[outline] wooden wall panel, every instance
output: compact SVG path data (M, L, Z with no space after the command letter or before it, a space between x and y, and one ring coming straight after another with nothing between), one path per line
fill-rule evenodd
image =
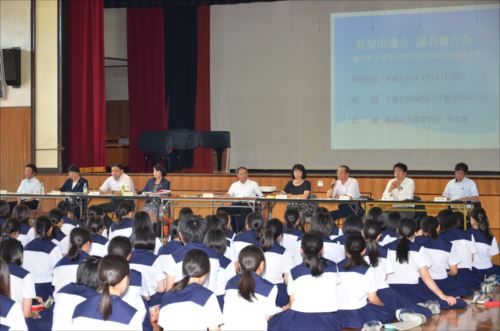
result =
M24 174L24 165L31 162L31 148L32 150L31 137L32 130L31 125L31 109L28 107L6 107L0 109L0 189L5 189L11 191L16 191L20 181Z

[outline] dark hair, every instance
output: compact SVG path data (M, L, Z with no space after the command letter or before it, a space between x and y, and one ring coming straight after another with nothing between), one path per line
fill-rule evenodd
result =
M7 201L3 200L0 200L0 218L8 218L8 217L10 213L10 207Z
M108 246L107 250L109 255L118 255L123 257L126 258L130 255L132 251L132 247L131 243L129 239L123 236L118 236L110 240Z
M80 169L78 165L74 164L72 164L68 166L68 172L71 172L80 173Z
M344 235L349 234L357 233L361 233L363 230L363 222L362 218L356 215L349 215L344 222L343 227L343 231Z
M368 263L364 260L363 253L366 247L366 243L363 237L360 233L352 233L346 237L345 245L344 245L347 258L347 261L345 265L345 269L349 269L353 267L360 266L368 266Z
M35 231L39 238L49 240L50 236L49 232L52 227L52 223L49 217L45 216L38 216L35 221Z
M321 212L313 214L311 221L311 226L310 231L318 234L323 238L327 238L331 235L335 225L330 214Z
M338 167L343 168L344 168L345 172L348 174L350 174L350 170L351 171L349 167L346 165L341 165Z
M238 286L239 295L251 303L255 297L255 287L256 285L252 273L256 272L262 262L265 262L264 254L261 249L254 245L249 245L242 249L239 254L238 260L240 268L240 272L241 276L239 281Z
M160 171L163 178L164 177L167 175L167 171L166 169L162 164L158 163L154 165L153 164L153 169L157 171Z
M373 207L368 211L367 218L372 219L378 221L380 220L382 213L383 215L383 210L379 207Z
M259 212L250 212L246 217L246 218L245 222L248 229L260 235L261 232L264 225L264 219L261 213Z
M135 249L143 249L151 251L154 251L155 247L155 243L156 237L152 227L145 226L141 226L133 229L133 233L131 238L132 244Z
M286 223L286 226L287 230L290 230L297 227L296 226L297 222L300 221L300 214L298 209L296 208L291 207L287 208L284 215L284 219Z
M425 216L420 222L420 228L433 239L438 239L438 231L439 223L436 217L430 216Z
M169 230L170 239L168 240L172 240L178 238L179 238L179 230L178 232L179 224L179 220L174 220L171 224Z
M296 170L300 170L302 173L302 179L306 179L307 177L307 173L305 168L304 165L300 164L296 164L292 167L291 172L291 176L293 180L294 178L294 171Z
M63 212L59 209L58 208L54 208L49 211L48 217L50 218L52 225L56 225L62 221L64 216Z
M230 217L228 213L226 211L219 208L217 211L216 215L224 221L224 227L227 227L229 223L230 219Z
M88 213L88 216L86 221L85 226L92 234L99 234L105 227L105 225L101 218L101 217L94 213Z
M92 214L96 216L102 217L105 215L104 211L102 207L98 205L93 205L88 208L88 215L90 215Z
M21 203L21 204L15 206L12 213L12 218L13 218L17 219L20 223L24 223L29 224L29 207L26 205Z
M70 235L70 245L71 245L67 254L68 258L72 261L76 260L79 256L79 252L83 246L88 242L91 242L91 234L89 229L76 227L71 230Z
M329 213L329 210L325 207L318 206L314 211L314 213Z
M396 261L400 263L409 263L409 256L410 242L409 238L415 234L416 230L416 221L406 218L401 220L398 230L399 235L402 237L399 241L396 247Z
M477 222L479 231L481 232L488 241L490 241L493 239L493 235L489 227L489 223L488 218L486 212L483 208L479 207L476 206L472 211L471 213L471 217Z
M179 291L185 288L188 284L191 277L195 277L199 278L202 277L210 272L210 265L209 258L206 252L198 249L192 249L185 254L182 265L182 270L184 277L183 279L175 283L171 289L171 291Z
M97 290L99 286L99 280L98 267L102 257L96 256L88 256L82 261L80 263L77 269L76 283L80 284L85 285Z
M66 216L70 213L73 213L73 209L71 205L68 201L64 200L62 201L61 201L57 204L57 208L65 215L62 216Z
M112 168L116 167L123 171L125 169L123 165L120 163L115 163L111 165L111 169Z
M381 224L377 221L370 219L365 221L363 230L364 236L366 240L366 247L371 266L376 267L379 265L379 259L380 255L379 248L377 242L377 238L381 233L382 229Z
M17 219L11 218L5 221L1 230L2 234L11 235L16 232L19 232L21 224Z
M390 230L397 231L397 229L401 220L401 215L399 212L393 211L389 213L388 214L386 218L384 218L384 225L386 229L386 230Z
M248 169L246 167L242 166L241 166L236 169L236 173L237 173L241 170L243 169L244 170L247 172L248 172Z
M180 209L179 214L179 221L183 216L188 215L192 215L194 214L192 209L189 207L184 207Z
M0 259L0 294L10 298L10 272L7 264L1 257Z
M31 168L34 173L37 174L38 172L38 170L35 164L30 163L30 164L25 165L25 168Z
M454 171L462 171L467 174L468 172L468 165L462 162L460 162L455 165Z
M197 216L192 214L190 215L185 215L180 219L179 224L179 232L183 243L202 243L206 230L206 225L204 221Z
M441 232L451 229L456 228L456 217L451 209L445 209L443 210L442 210L438 213L437 218L439 222L441 228Z
M214 250L223 255L225 252L227 248L227 242L226 235L224 231L220 229L212 229L208 231L207 231L204 237L203 242L206 246Z
M305 266L309 268L312 276L315 277L319 277L323 272L325 267L324 263L322 259L321 252L323 248L323 241L322 236L313 232L304 234L301 240L301 246L303 253L303 261Z
M224 220L221 218L215 215L208 215L205 217L206 229L208 231L209 231L213 229L218 229L223 230L224 228Z
M99 310L103 316L104 321L112 314L112 298L110 292L110 286L114 286L121 282L124 278L128 276L130 271L129 265L127 261L123 256L113 255L106 255L101 261L98 266L98 272L100 288L102 292L99 304Z
M144 211L138 211L134 214L133 221L133 226L134 228L137 227L145 226L152 227L152 222L148 213Z
M407 165L399 162L400 163L396 163L393 167L393 171L397 168L401 169L402 171L406 173L408 172L408 168Z
M0 241L0 257L4 260L9 264L15 264L21 267L23 260L23 247L20 241L13 238L8 238Z
M277 243L277 239L283 234L283 223L275 218L270 220L265 224L263 236L261 240L261 249L265 252L272 248Z
M120 222L130 213L134 211L135 207L134 203L129 200L125 200L119 204L115 211L115 214L118 218L118 222Z

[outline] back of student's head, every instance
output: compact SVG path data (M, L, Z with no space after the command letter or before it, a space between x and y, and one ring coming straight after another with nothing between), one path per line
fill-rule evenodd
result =
M89 213L89 214L85 223L85 227L93 234L101 234L104 229L105 229L105 225L102 219L99 215L93 213Z
M69 213L72 213L72 208L71 204L67 201L65 200L61 200L57 205L57 209L58 209L62 212L64 217L68 216Z
M329 213L325 213L322 212L313 214L311 221L311 226L310 231L313 232L317 233L323 237L323 238L327 238L331 235L335 225L331 216Z
M143 249L151 251L155 250L156 237L153 230L151 226L141 226L133 229L133 233L131 238L132 244L135 249Z
M283 235L284 227L282 222L275 218L270 220L265 224L264 229L263 235L261 241L261 249L265 252L272 248L276 244L278 244L279 238Z
M286 229L288 230L292 230L292 229L297 227L297 226L300 221L300 214L298 209L296 208L290 207L288 208L287 208L284 215L284 219L286 224Z
M91 243L91 234L89 230L85 228L76 227L71 230L70 235L70 247L67 255L70 260L75 260L79 257L80 251L86 243Z
M8 266L8 265L1 257L0 259L0 295L3 295L10 298L10 272Z
M118 255L123 257L126 258L131 254L132 250L132 246L130 241L129 238L122 236L117 236L112 239L108 244L108 254L111 255Z
M56 225L63 221L63 217L66 215L58 208L55 208L50 210L48 216L50 219L53 225Z
M17 220L21 223L29 223L29 207L22 203L15 206L12 213L12 218L18 219Z
M8 218L4 223L1 229L2 234L4 235L11 236L20 231L21 224L17 219L13 218Z
M152 227L152 222L148 213L144 211L138 211L134 214L133 221L133 228L144 226Z
M349 215L344 222L343 227L343 229L344 235L356 233L361 233L363 230L363 222L362 218L356 215Z
M0 257L9 264L15 264L21 267L23 260L23 248L22 244L18 240L11 238L7 238L0 241Z
M169 230L169 240L171 240L179 238L179 231L178 233L179 225L179 220L174 220L171 224Z
M101 298L99 304L99 310L105 321L112 313L113 308L112 305L112 298L110 292L110 287L119 284L123 279L129 275L130 270L128 262L123 256L113 255L106 255L101 261L98 266L99 285L101 292Z
M38 237L42 239L50 239L52 232L51 233L52 227L52 223L49 217L47 216L38 216L35 220L35 231Z
M186 253L183 259L182 270L184 277L183 279L175 283L170 291L179 291L185 288L188 284L191 277L200 278L206 275L210 272L210 265L209 258L206 252L198 249L192 249Z
M184 216L188 215L192 215L194 214L192 209L189 207L184 207L180 209L179 214L179 220Z
M247 229L257 233L261 233L264 223L264 219L261 213L259 212L250 212L246 217L246 225Z
M229 214L225 211L219 208L217 211L216 216L217 216L223 220L225 228L229 226L230 218Z
M364 224L363 232L366 242L366 246L367 252L370 262L373 267L377 267L379 263L379 258L380 254L377 242L382 230L381 224L377 220L367 219Z
M479 230L484 236L489 242L493 239L493 235L490 229L487 215L485 209L484 209L480 207L475 207L472 211L470 216L477 224L477 226Z
M115 214L118 218L120 222L123 218L126 218L128 214L134 211L135 207L135 205L133 201L127 200L125 200L119 204L115 211Z
M347 259L345 266L346 269L349 269L353 267L360 266L368 266L363 256L366 246L365 240L360 233L352 233L346 237L345 244L344 246Z
M10 211L10 207L7 201L3 200L0 200L0 218L6 219L9 217Z
M94 256L88 256L82 261L80 263L77 269L77 273L76 280L78 284L85 285L97 290L99 286L99 280L98 267L102 257Z
M417 228L415 220L405 218L402 219L398 228L398 233L401 238L398 243L396 247L396 260L400 263L409 263L409 251L410 247L411 239L415 233Z
M438 213L437 218L439 222L441 230L441 231L445 231L450 229L454 229L456 224L456 218L452 210L448 209L443 209L445 210L442 210Z
M301 242L301 247L305 266L309 268L312 276L317 277L323 273L324 269L324 264L322 260L323 236L314 232L310 232L303 235Z
M181 239L184 243L202 243L206 230L206 225L204 221L195 215L189 214L182 217L179 221L179 232Z
M368 212L367 218L373 219L379 221L383 213L383 210L379 207L372 207Z
M255 281L253 277L253 273L257 271L261 265L261 264L265 263L265 259L264 254L260 248L254 245L249 245L242 249L239 254L238 260L240 275L240 279L238 283L238 287L239 295L251 303L255 297Z
M211 248L219 253L223 255L225 252L227 248L227 242L226 235L224 231L220 229L212 229L206 232L204 237L203 242L207 247Z
M326 207L322 207L321 206L317 207L314 211L314 213L329 213L329 211Z
M401 215L399 212L393 211L389 213L388 213L387 217L384 220L384 225L386 230L390 230L397 231L397 229L401 220Z
M420 229L429 236L433 239L438 239L438 233L439 223L436 217L430 216L425 216L420 222Z
M208 231L209 231L213 229L219 229L223 230L224 228L224 220L216 215L208 215L205 217L206 229Z
M98 205L93 205L88 208L88 214L89 216L92 214L99 217L104 217L105 213L102 207Z
M466 224L464 224L464 214L461 212L457 211L453 211L455 218L454 228L457 229L465 229Z

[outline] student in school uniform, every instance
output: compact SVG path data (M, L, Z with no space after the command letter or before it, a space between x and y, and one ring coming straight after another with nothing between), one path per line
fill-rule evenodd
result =
M268 322L268 330L340 330L341 326L341 319L337 312L337 286L339 279L336 265L322 257L323 249L323 236L313 232L305 233L301 240L301 254L303 257L303 262L299 265L294 267L290 272L287 289L290 299L290 309L284 311L276 315Z
M61 228L61 230L64 234L68 236L73 228L77 227L78 223L75 219L75 215L73 209L73 208L69 202L64 200L65 201L60 201L57 206L57 210L58 209L62 212L63 218L63 222L64 222Z
M345 220L343 226L343 234L337 237L334 241L340 245L343 251L344 250L345 251L344 247L347 237L352 234L361 234L363 230L363 222L362 218L356 215L349 215Z
M152 222L150 216L147 212L143 211L139 211L134 214L133 221L133 225L131 239L132 243L134 241L134 237L136 229L143 227L147 227L151 229L151 231L155 236L154 241L154 246L153 253L156 255L161 247L162 243L158 237L156 237Z
M266 280L277 286L278 292L276 300L276 305L279 307L285 307L289 302L289 298L287 292L286 285L289 275L290 270L293 266L293 257L287 253L285 248L280 245L283 234L283 223L277 219L272 219L266 223L263 236L261 243L261 247L264 252L266 263L266 268L262 276Z
M234 237L232 245L232 257L236 260L239 255L239 252L245 247L251 245L260 246L261 235L262 229L264 225L264 218L260 212L251 212L246 216L245 223L245 230L239 233Z
M103 234L106 229L105 225L100 216L94 213L89 213L85 226L90 232L91 236L91 240L92 244L88 255L93 255L103 257L108 254L107 253L108 240Z
M139 272L142 274L148 293L149 299L156 298L149 304L153 306L160 304L160 295L155 296L156 292L156 278L155 274L154 263L157 257L153 252L155 245L155 240L156 238L152 228L147 226L142 226L135 229L132 238L132 244L133 248L130 260L130 268Z
M481 280L472 272L473 260L477 250L472 240L470 233L467 233L463 228L463 219L459 221L457 217L449 208L438 212L437 218L440 224L440 230L439 237L451 243L459 256L460 261L458 264L458 272L452 279L466 285L469 291L474 291L480 287Z
M16 302L10 298L10 278L9 269L7 263L0 257L0 329L3 330L28 330L22 310L20 305Z
M288 207L284 214L285 226L283 236L282 245L293 257L297 243L301 239L304 234L302 230L300 214L298 208Z
M89 253L92 242L90 232L84 228L73 228L70 234L70 247L67 255L65 256L55 265L53 283L55 292L59 291L63 287L68 284L76 281L78 265L89 256Z
M22 269L23 249L22 244L18 241L12 238L8 238L0 241L0 256L8 265L10 276L10 288L11 298L22 307L23 314L26 318L31 317L32 300L36 298L35 283L32 274L23 268Z
M338 264L340 282L337 289L337 301L339 312L341 312L343 327L348 328L361 329L364 323L375 320L385 323L392 321L394 316L395 312L384 307L382 302L376 293L377 289L375 278L375 272L364 259L364 255L366 246L365 241L361 234L350 233L345 240L345 250L346 258Z
M21 242L17 239L20 233L20 229L21 225L19 221L17 219L9 218L4 223L1 229L0 228L1 236L0 240L2 240L10 238L18 240L19 242Z
M55 303L53 313L53 319L52 330L70 330L72 326L72 319L74 312L76 306L87 299L98 294L97 289L99 285L98 271L98 266L101 258L97 256L88 256L79 264L76 273L76 282L72 282L66 285L53 295Z
M186 253L183 259L182 267L184 278L174 284L170 291L166 292L162 297L158 323L164 330L219 330L223 320L222 314L218 303L215 294L211 291L202 285L207 280L210 269L210 262L207 253L201 250L193 249Z
M432 313L428 308L420 306L412 302L391 288L386 280L387 276L394 272L393 266L392 262L388 259L388 249L380 245L378 241L381 236L382 227L380 222L372 219L365 220L363 234L366 241L366 251L364 257L366 262L374 269L375 279L375 283L377 290L376 294L382 301L388 310L395 312L399 309L403 309L424 315L427 319L431 317Z
M205 217L205 220L207 228L205 238L207 238L207 234L213 230L218 230L223 232L226 243L223 246L225 250L218 250L222 247L221 243L214 239L220 239L219 232L211 241L214 245L214 249L232 261L233 259L231 246L233 233L228 234L224 219L216 215L209 215ZM210 247L204 240L204 244Z
M179 236L178 228L179 226L179 219L172 222L169 228L168 242L161 246L158 252L157 257L154 263L153 268L157 271L157 275L156 279L157 283L157 292L163 292L165 289L165 284L166 276L165 272L166 266L166 261L168 256L178 249L183 246L183 244Z
M218 210L217 211L216 216L221 220L223 228L224 233L225 232L227 240L229 241L228 243L228 247L230 247L234 238L235 234L231 229L230 220L231 222L230 215L225 211L220 209Z
M29 207L21 203L14 208L12 212L12 218L19 221L21 225L18 237L17 238L23 245L24 248L27 243L33 240L36 236L35 229L31 226L31 222L29 218L29 214L30 212Z
M35 283L35 287L37 296L41 297L43 301L46 301L48 297L52 295L53 291L52 281L53 279L54 268L57 263L62 257L61 250L51 240L52 230L53 232L52 224L49 218L45 216L38 216L35 221L35 226L37 237L26 245L24 249L23 267L33 275Z
M92 296L76 306L74 311L71 329L78 330L142 330L142 326L144 319L144 314L142 314L133 307L124 301L121 297L127 289L129 280L129 265L127 261L124 257L115 255L108 255L101 260L98 267L98 273L101 292L97 295Z
M70 244L69 239L69 232L67 236L61 229L64 225L63 216L64 218L63 212L57 208L56 208L49 211L49 215L48 216L51 220L53 227L52 237L52 241L60 248L62 255L66 255L68 252Z
M394 267L394 272L388 275L387 281L393 289L405 296L414 303L424 303L429 300L435 300L439 301L441 309L450 309L465 308L467 305L464 301L445 294L434 281L429 273L430 261L425 251L421 249L421 244L414 242L416 227L415 221L410 219L402 219L398 231L401 238L387 245L389 251L388 256ZM424 285L419 285L419 278L421 278Z
M117 216L118 220L112 223L110 227L109 236L109 240L111 240L117 236L123 236L128 238L132 235L133 223L132 219L135 206L132 201L125 200L119 204L115 211L115 215Z
M224 323L222 327L223 330L267 330L267 322L273 315L281 310L276 305L277 287L263 278L261 276L265 268L265 259L264 254L260 248L251 244L241 250L238 260L238 265L239 273L228 281L224 301L223 317Z
M393 211L388 214L383 220L383 222L385 229L381 234L381 237L379 243L382 247L398 239L398 235L397 230L399 223L401 220L401 216L399 212L395 212Z
M344 234L342 229L337 226L336 221L332 216L333 224L334 224L332 232L329 237L331 240L335 240L336 239ZM314 212L313 214L322 213L330 213L331 216L333 214L325 207L317 207Z
M498 244L489 227L489 222L485 209L476 207L471 211L471 223L472 229L470 229L471 236L476 249L477 253L474 257L472 269L475 275L481 280L490 275L500 275L500 266L492 264L491 258L499 253Z
M436 217L431 216L427 216L420 221L420 232L424 235L419 237L422 247L430 261L431 265L428 270L431 276L440 289L450 295L457 297L473 294L466 288L466 284L463 284L449 276L455 276L458 272L458 266L460 259L456 250L456 246L454 246L450 243L439 237L439 223Z

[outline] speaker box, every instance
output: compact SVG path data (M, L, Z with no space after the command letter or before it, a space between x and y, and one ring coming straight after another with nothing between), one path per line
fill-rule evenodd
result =
M4 49L2 50L3 54L4 70L6 84L15 87L20 87L21 83L21 49L18 47L14 48Z

